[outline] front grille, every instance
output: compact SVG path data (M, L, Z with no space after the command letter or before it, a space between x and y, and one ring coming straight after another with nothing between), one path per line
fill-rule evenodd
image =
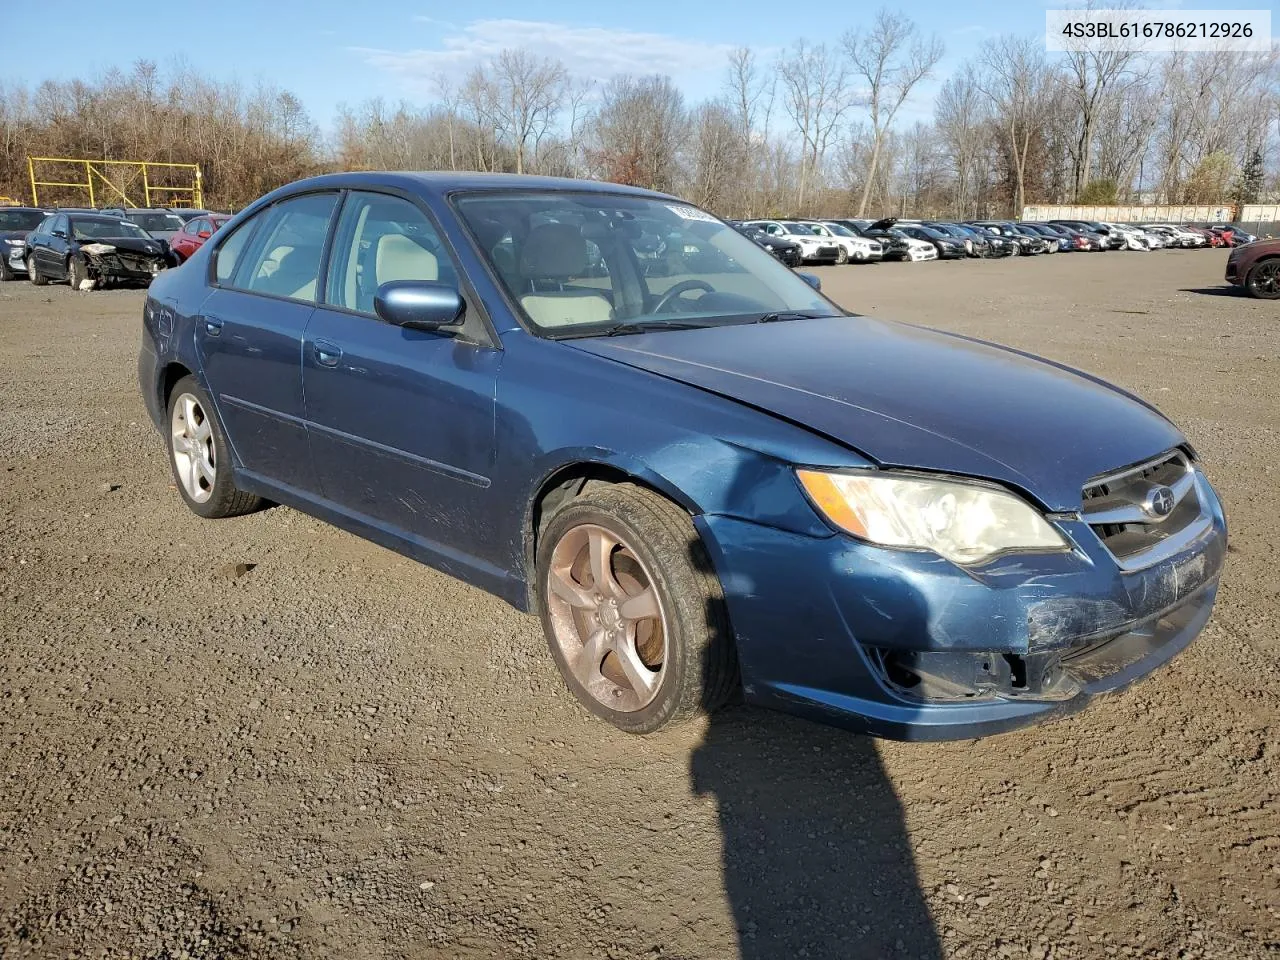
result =
M1082 491L1082 517L1123 568L1139 568L1157 562L1200 534L1211 522L1200 484L1200 476L1186 453L1176 450L1150 461L1090 481Z

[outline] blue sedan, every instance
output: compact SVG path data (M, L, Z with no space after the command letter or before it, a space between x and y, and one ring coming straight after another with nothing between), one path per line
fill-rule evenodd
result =
M925 328L850 315L820 294L816 280L793 272L719 219L673 197L611 184L497 175L361 173L317 177L275 190L238 215L182 266L157 277L146 300L139 368L142 397L164 438L180 496L202 518L241 515L268 501L290 505L474 584L541 618L552 656L571 692L592 712L628 732L650 733L735 697L884 736L915 739L978 737L1072 712L1164 664L1197 637L1211 612L1227 547L1224 512L1184 435L1150 405L1087 374L996 345Z

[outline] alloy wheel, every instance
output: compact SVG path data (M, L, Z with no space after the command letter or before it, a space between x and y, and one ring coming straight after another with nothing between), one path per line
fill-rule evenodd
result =
M1280 259L1271 259L1259 263L1253 267L1248 276L1248 284L1250 291L1257 297L1269 299L1280 298Z
M659 692L666 669L668 628L662 603L653 578L635 549L616 532L594 524L582 524L569 529L555 545L550 559L545 600L555 643L572 675L592 698L611 711L636 712L650 704Z
M176 472L188 497L198 503L206 503L212 495L216 476L216 453L211 423L198 398L190 393L183 393L175 400L171 421L171 444Z

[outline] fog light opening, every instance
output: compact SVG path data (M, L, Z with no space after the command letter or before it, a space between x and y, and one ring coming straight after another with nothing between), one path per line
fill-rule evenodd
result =
M1015 654L1004 654L1003 659L1009 664L1010 684L1014 690L1027 690L1027 673L1026 662L1022 657Z

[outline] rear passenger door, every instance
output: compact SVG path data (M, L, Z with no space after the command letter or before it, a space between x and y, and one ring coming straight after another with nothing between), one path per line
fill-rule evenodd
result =
M492 510L488 504L495 454L495 388L502 352L443 333L402 328L382 321L374 313L374 295L379 285L392 280L425 280L458 286L459 277L451 255L427 214L404 197L354 190L347 195L334 236L323 305L317 307L308 325L303 352L303 382L314 460L324 496L347 512L423 541L439 567L457 575L468 571L454 562L458 554L483 557L493 542Z
M220 239L213 257L213 289L196 320L196 344L204 378L214 397L231 445L244 470L263 480L311 496L317 491L305 421L300 360L304 331L314 309L328 234L338 199L337 192L319 192L285 199L262 211Z

